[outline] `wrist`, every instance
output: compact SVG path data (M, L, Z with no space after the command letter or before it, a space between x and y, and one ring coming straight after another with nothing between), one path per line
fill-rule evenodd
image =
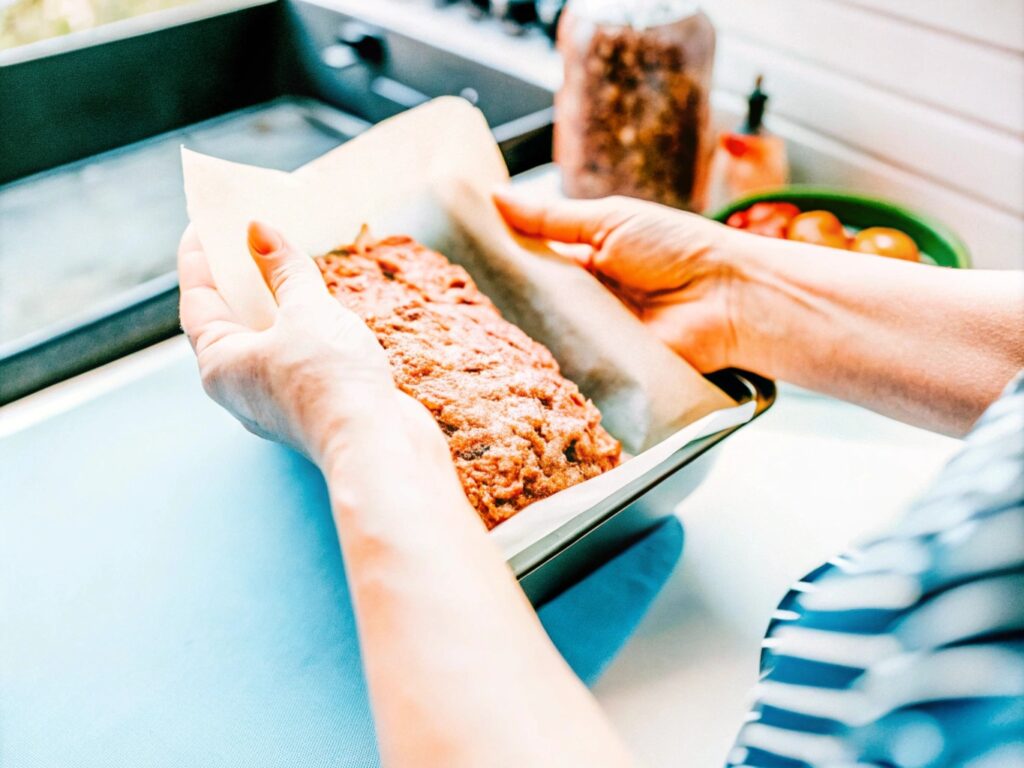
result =
M391 383L345 381L340 378L321 389L312 397L305 398L300 395L292 400L302 404L296 417L305 452L326 476L335 470L338 464L347 460L358 446L371 444L377 435L387 435L392 427L397 392Z
M727 286L726 312L729 335L732 341L728 362L730 366L754 372L773 379L782 376L785 368L784 355L791 342L792 321L791 256L781 241L728 229L723 233L716 257Z

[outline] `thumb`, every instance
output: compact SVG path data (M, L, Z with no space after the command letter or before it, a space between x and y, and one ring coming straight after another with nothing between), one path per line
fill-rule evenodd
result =
M266 224L254 221L248 226L248 248L265 281L279 305L298 302L304 303L328 294L322 275L311 258L297 250L274 229Z
M525 235L566 243L586 244L598 249L610 232L629 216L629 204L621 198L613 197L590 200L575 200L556 198L539 199L527 196L520 191L502 189L494 192L493 199L499 211L511 227Z

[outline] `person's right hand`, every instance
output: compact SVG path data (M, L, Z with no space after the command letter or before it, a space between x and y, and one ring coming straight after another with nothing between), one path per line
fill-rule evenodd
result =
M509 225L523 234L552 241L590 246L590 252L583 264L622 299L653 332L700 371L708 372L740 364L742 339L735 296L735 271L727 254L737 233L699 216L631 198L613 197L594 200L537 199L504 190L495 194L495 202Z
M588 200L524 198L522 192L500 191L494 198L509 225L526 236L590 246L584 264L618 295L656 335L703 373L732 366L847 400L916 425L956 435L963 434L1021 366L1024 356L1020 273L948 269L747 233L663 206L622 197Z

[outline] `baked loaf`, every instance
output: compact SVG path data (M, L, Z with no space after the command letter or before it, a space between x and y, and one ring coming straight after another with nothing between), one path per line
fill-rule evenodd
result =
M386 350L397 386L429 408L446 437L466 495L490 529L529 504L610 469L620 461L620 444L600 425L600 412L561 372L550 351L503 318L489 299L481 293L465 270L408 237L400 236L374 241L364 231L356 244L338 248L316 260L333 295L363 319Z

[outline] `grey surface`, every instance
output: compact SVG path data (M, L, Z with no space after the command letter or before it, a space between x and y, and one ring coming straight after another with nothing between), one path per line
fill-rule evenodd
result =
M281 99L0 187L0 345L90 311L125 290L173 270L177 242L187 221L182 184L179 149L181 145L227 159L290 171L341 143L365 124L321 103L303 99Z
M304 163L366 125L345 116L347 112L373 124L408 107L387 96L399 83L430 97L475 90L512 174L550 160L552 92L422 39L413 27L401 35L384 23L379 30L386 56L340 69L325 63L324 51L338 45L340 27L355 17L301 0L234 0L226 5L195 7L196 15L153 14L153 23L108 28L58 39L0 67L0 267L0 403L9 402L178 333L176 282L170 267L184 216L176 149L179 141L215 155L285 169ZM278 121L267 115L239 122L243 136L234 137L224 122L265 108L280 96L304 115Z

